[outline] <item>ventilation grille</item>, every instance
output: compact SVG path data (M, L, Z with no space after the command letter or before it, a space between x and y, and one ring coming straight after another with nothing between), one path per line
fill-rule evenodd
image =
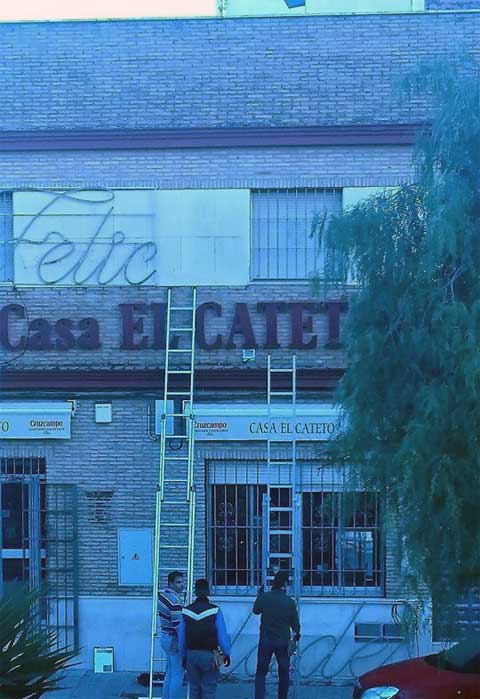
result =
M87 517L89 523L110 523L112 520L112 511L111 503L114 491L113 490L105 491L94 490L96 491L88 491L85 493L87 501L88 512Z

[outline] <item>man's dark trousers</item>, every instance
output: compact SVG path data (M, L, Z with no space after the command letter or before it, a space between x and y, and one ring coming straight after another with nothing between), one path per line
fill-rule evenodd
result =
M288 644L278 640L272 640L262 635L260 638L258 649L257 668L255 678L255 699L265 699L266 685L266 676L268 672L272 656L274 654L278 665L278 699L287 699L289 683L289 669L290 659L288 649Z

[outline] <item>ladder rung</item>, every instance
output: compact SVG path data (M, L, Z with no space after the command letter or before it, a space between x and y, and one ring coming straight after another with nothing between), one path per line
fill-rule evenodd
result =
M178 527L185 528L185 524L183 523L161 523L161 528L164 527L170 527L168 528Z
M169 311L193 311L196 309L193 307L185 307L181 306L179 307L170 307Z
M293 396L295 392L291 391L279 391L273 390L275 391L270 391L270 395L273 396ZM169 350L172 351L176 351L174 350Z
M189 502L186 498L185 500L176 501L172 500L163 500L163 505L185 505L189 504Z
M169 348L168 353L192 353L192 349L190 348L186 349L185 348L181 349L170 349Z
M270 466L281 465L292 465L295 463L291 460L270 460L269 464ZM277 487L281 487L283 486L279 486Z
M193 332L193 328L191 327L181 327L173 328L175 327L170 327L170 332L174 333L177 332Z
M288 369L274 368L272 369L271 367L270 372L271 373L294 373L294 370L290 368Z
M183 413L165 413L164 415L165 419L167 419L173 417L185 417L185 414ZM163 420L163 416L162 414L162 418Z
M293 561L293 555L289 553L278 553L270 551L269 554L269 558L271 558L292 559Z
M170 368L167 372L167 376L169 374L190 374L193 373L189 370L170 370Z
M179 435L165 435L164 439L186 439L190 436L186 434L181 434Z
M169 456L165 455L164 459L170 461L188 461L190 457L186 456L181 457L173 456Z
M293 535L293 530L269 530L269 535Z
M167 483L183 483L187 484L187 479L166 479L162 482Z
M169 545L161 545L159 546L159 550L166 549L187 549L189 548L188 544L173 544Z
M167 396L186 396L190 394L190 391L187 389L183 390L185 391L169 391L167 392Z

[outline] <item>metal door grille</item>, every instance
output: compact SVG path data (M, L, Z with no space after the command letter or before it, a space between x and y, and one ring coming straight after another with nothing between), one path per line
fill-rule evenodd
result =
M32 457L0 457L1 476L0 481L1 514L0 559L0 590L19 583L26 584L32 589L41 585L44 592L40 607L42 625L55 632L55 648L78 649L78 621L77 496L76 485L46 483L46 461L44 456Z

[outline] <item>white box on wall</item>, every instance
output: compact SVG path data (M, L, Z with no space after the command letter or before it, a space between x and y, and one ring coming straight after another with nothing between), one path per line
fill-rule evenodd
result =
M112 403L95 403L95 422L98 423L108 424L112 422Z

